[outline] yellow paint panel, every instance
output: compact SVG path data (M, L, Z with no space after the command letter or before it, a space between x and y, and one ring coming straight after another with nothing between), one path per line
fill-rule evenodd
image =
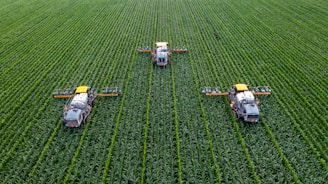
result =
M158 47L167 46L168 44L168 42L156 42L155 45L156 43L156 47Z
M80 86L76 88L75 93L86 93L89 87L87 86Z
M248 88L246 84L236 84L235 87L236 85L236 90L239 91L248 91Z

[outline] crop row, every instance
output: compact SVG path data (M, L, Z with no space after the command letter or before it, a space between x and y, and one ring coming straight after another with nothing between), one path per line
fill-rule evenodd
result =
M238 72L243 72L243 69L244 67L239 68L241 69L237 69L233 72L230 72L234 74ZM237 47L236 49L240 50L235 53L240 53L241 53L242 55L243 51L238 49ZM289 167L288 167L291 172L294 173L293 169ZM230 42L233 42L233 38L229 38ZM247 58L240 57L239 58L239 59L243 59L243 60ZM225 63L229 63L229 60L225 60ZM276 142L276 140L274 139L271 140L274 142ZM283 159L285 158L283 157L285 156L281 155ZM209 57L209 60L211 60L211 57ZM243 80L247 80L247 76L246 78ZM277 147L278 150L281 148ZM202 16L197 16L200 17L204 17ZM207 19L210 21L210 18ZM247 71L246 70L246 72L244 70L245 74ZM237 35L239 34L235 34L233 35ZM236 56L237 58L239 54ZM217 69L212 70L214 71ZM247 70L250 71L253 71L251 70ZM268 131L270 132L269 128ZM295 178L296 180L298 179L296 178ZM237 81L239 82L238 79ZM247 135L242 135L245 136ZM256 149L251 149L254 150ZM209 35L208 33L207 35ZM207 38L206 40L208 40ZM210 48L209 46L208 48ZM245 57L245 55L243 56ZM219 80L218 78L217 80Z
M273 49L277 50L280 55L288 55L285 60L281 64L283 65L276 65L284 67L288 67L289 70L294 72L284 73L289 77L293 77L295 78L295 74L297 74L297 77L302 79L304 83L301 87L301 85L298 86L300 92L302 92L302 89L306 89L306 92L311 93L313 92L313 98L322 97L323 93L321 86L311 81L319 81L323 79L321 75L325 73L319 72L317 76L310 75L314 72L320 71L320 68L313 68L312 66L316 67L324 65L326 63L323 55L313 52L315 51L315 47L308 45L304 41L298 40L299 36L295 37L291 37L287 39L283 34L273 34L273 37L277 37L277 39L273 39L280 42L280 44L274 44ZM260 19L256 17L252 17L252 21L256 22L256 24L264 24ZM311 51L306 58L302 57L304 50ZM267 27L264 27L263 31L269 32L273 33L271 32L275 31ZM283 50L282 48L286 47L291 43L297 46L288 48ZM293 85L302 84L301 81L295 80ZM320 101L318 105L325 103L325 100ZM304 84L307 86L311 86L311 88L302 88L306 86ZM308 79L309 75L311 76L311 80ZM296 29L300 31L304 29ZM303 45L307 48L302 48ZM306 94L301 93L305 96ZM290 76L287 74L291 74Z
M139 58L138 56L137 62L142 62L142 67L147 68L146 66L148 65L150 69L149 71L148 82L146 86L148 86L147 94L146 109L145 115L143 119L144 121L143 140L142 144L143 146L142 153L141 174L140 183L144 184L146 179L147 159L147 155L148 151L147 148L149 147L148 144L149 127L150 121L151 104L151 100L153 77L153 68L152 64L149 64L152 62L150 57L139 54ZM141 34L140 41L139 43L143 45L150 42L150 40L155 39L155 35L156 27L152 24L156 24L157 16L152 16L147 20L146 18L149 13L153 13L155 4L152 4L151 1L147 1L147 5L145 7L146 10L150 10L144 12L143 25L148 29L144 29L144 34Z
M9 39L12 35L14 32L16 37L17 33L24 33L23 29L27 28L32 28L34 24L30 25L27 24L27 22L35 21L39 21L39 19L32 19L36 16L44 15L43 13L39 13L41 12L50 10L55 2L51 2L41 3L35 0L34 1L30 1L22 3L22 1L14 1L11 3L3 1L1 1L0 10L2 13L3 26L1 27L0 31L4 30L8 30L9 31L2 35L4 39L4 41L10 41L10 39ZM15 14L15 16L11 15Z
M326 43L328 39L324 36L326 31L325 26L326 28L327 24L322 17L324 17L324 11L319 10L322 6L321 7L307 1L301 1L302 6L294 6L291 2L281 3L273 2L271 5L271 9L266 8L268 7L267 2L263 1L263 6L258 8L265 8L262 10L267 11L270 15L275 14L279 10L280 12L279 16L287 18L288 21L284 22L284 24L277 24L275 19L270 20L278 26L271 27L280 31L288 24L288 28L286 36L289 36L293 39L290 41L296 41L300 43L296 46L300 48L307 47L306 51L307 50L313 52L310 57L316 57L316 55L323 56L327 58L325 55L325 51L327 47ZM324 64L323 60L313 60L308 61L312 64L318 64L316 63ZM320 69L319 67L312 65L308 65L315 68ZM261 6L262 2L257 5ZM306 16L304 16L304 12L306 12ZM315 37L312 35L316 35Z
M256 71L259 71L255 69L255 64L250 63L250 64L246 66L252 66L252 68L248 69L245 66L241 67L241 70L245 69L244 72L253 71L258 82L259 81L267 82L264 80L260 80L264 78L262 78L256 77L262 75ZM247 55L243 54L244 52L243 50L239 50L238 53L240 53L243 55L238 59L241 60L248 60L250 59ZM248 38L246 34L239 34L243 32L242 31L238 33L234 33L233 35L238 35L243 36L242 39ZM265 39L265 37L261 37L261 33L259 32L257 32L257 36L261 38ZM281 72L276 71L275 74L276 76L281 74ZM233 39L229 39L229 42L232 42L238 44L238 42L233 42ZM279 153L281 155L285 162L287 161L281 153ZM238 30L238 27L236 26L235 25L233 30ZM278 94L275 93L275 95L279 95L280 97L280 94L284 95L284 93L282 92ZM269 129L267 129L267 130L270 136L271 132ZM256 45L252 45L252 48L256 48L257 47ZM266 75L273 76L272 74L266 73ZM282 148L277 147L278 152ZM287 103L290 104L295 104L295 102L291 103ZM254 76L251 74L247 75L250 76ZM272 49L275 46L271 46ZM285 97L284 97L282 98L289 99ZM277 87L279 89L283 89L278 87ZM291 153L287 154L285 155L291 155L289 154ZM287 149L282 149L285 150L289 150ZM247 43L251 43L253 42L249 42ZM263 65L263 61L261 64ZM269 126L265 126L266 128ZM273 142L277 142L275 141L273 140ZM281 135L281 132L280 134L277 135ZM237 39L240 40L240 39L241 38ZM292 108L295 109L295 107ZM278 146L278 144L275 145ZM247 26L250 27L252 26ZM262 49L263 51L263 46ZM236 64L239 65L241 64ZM273 83L276 84L278 83ZM285 145L287 144L282 144ZM300 167L295 167L298 168ZM247 22L246 20L245 22ZM235 73L234 71L233 73ZM251 79L250 81L252 81ZM286 105L285 103L284 105ZM290 118L292 118L291 116ZM265 122L264 120L263 122ZM231 21L230 22L231 24ZM239 23L240 25L240 22ZM288 167L288 164L287 165Z
M199 62L203 64L194 68L194 75L199 76L200 80L200 83L198 83L198 88L205 85L211 85L215 81L224 82L223 78L219 78L219 76L222 73L212 69L213 65L211 61L212 57L207 57L206 50L210 50L212 47L206 47L206 43L204 42L203 38L199 38L198 41L202 45L205 50L203 54L202 54L204 62ZM206 114L207 120L211 126L210 133L218 140L222 140L223 138L217 130L222 130L222 123L224 123L224 116L227 116L227 112L223 113L219 118L215 118L215 114L221 111L216 107L212 105L208 109L210 102L209 98L200 105L205 109L203 110ZM238 129L238 125L234 121L232 125L226 127L229 128L225 131L232 131L231 127L235 126L237 135L235 135L239 140L239 144L233 146L240 146L244 153L245 158L239 158L242 159L247 159L248 165L251 170L251 174L249 177L252 175L258 181L257 175L254 171L254 166L250 157L244 141ZM197 22L198 21L196 17L203 17L207 18L202 22L208 24L209 19L202 15L197 14L202 12L194 11L193 21L194 20L196 25L203 25ZM230 175L226 172L233 172L231 164L225 165L226 168L222 168L222 170L226 170L223 177L229 180L229 178L226 178ZM230 145L226 145L226 146L221 147L226 150L222 150L223 154L229 152L225 149L231 150ZM199 26L195 29L201 30L203 35L207 32ZM234 174L237 180L243 180L243 176L239 178ZM225 157L230 158L227 154ZM196 57L199 57L198 52ZM222 62L215 62L219 64ZM224 104L220 105L228 105L226 103ZM204 82L201 82L203 78ZM236 180L233 177L232 180ZM224 141L222 144L224 145ZM213 34L206 34L209 35Z
M152 72L152 80L150 88L151 99L149 105L149 114L147 128L147 147L144 153L145 157L144 163L146 167L144 173L142 180L146 183L153 183L164 182L175 183L179 181L179 176L180 172L177 160L176 147L175 129L174 122L174 107L171 75L170 68L163 69L155 67ZM151 1L151 7L148 12L154 15L154 19L148 23L152 25L154 32L150 38L154 38L152 40L148 40L148 43L154 44L154 41L168 41L168 32L169 25L165 24L168 18L167 16L161 16L167 9L167 2L161 1ZM151 64L151 57L148 55L148 63Z
M153 69L153 67L154 66L150 65L150 73L148 83L148 88L146 110L145 124L144 131L144 137L143 146L142 159L141 178L141 182L142 184L145 183L145 176L147 164L147 147L148 133L150 117L150 108L151 96L152 92L151 89L153 88L149 87L152 85ZM147 63L147 58L146 61Z
M116 135L111 137L113 141L114 137L117 141L111 143L108 154L104 171L102 177L102 182L135 182L140 180L141 176L141 170L140 166L142 161L142 153L141 155L143 138L142 133L145 119L144 115L146 111L146 102L142 99L146 99L148 86L147 83L149 74L147 70L141 70L149 65L145 60L140 60L136 50L140 35L133 38L125 37L128 39L125 44L125 47L128 48L130 54L129 61L131 64L129 75L129 82L126 86L124 101L126 102L123 103L128 104L129 108L124 105L120 112L121 118L117 120ZM144 21L145 14L140 14L142 7L143 9L144 4L138 4L132 0L127 2L129 8L122 12L122 18L133 12L133 16L129 17L130 19L125 20L125 30L123 31L127 36L137 32L137 25ZM141 32L146 32L146 28L138 30Z
M34 102L36 103L43 104L42 106L38 105L38 111L35 113L30 111L31 118L28 118L21 122L18 118L16 123L21 123L19 130L16 130L16 133L23 130L23 133L19 135L18 139L14 145L12 145L11 150L6 154L11 157L4 157L3 163L10 161L5 165L10 167L10 163L17 161L21 159L28 160L32 160L36 158L34 154L21 154L25 150L29 150L33 152L42 148L43 142L45 141L44 136L50 135L50 130L55 126L59 119L55 118L48 118L51 117L56 117L54 111L50 111L47 107L52 105L52 107L57 107L59 106L50 102L51 100L47 94L45 97L46 101L40 102L45 98L40 98ZM45 79L40 85L50 88L54 88L54 84L50 84ZM44 93L51 93L50 91L44 90L38 90L40 97ZM31 166L32 162L17 162L23 164L27 164ZM34 136L35 132L39 132L38 136ZM25 173L29 169L24 169ZM36 141L40 144L35 144ZM17 170L13 170L14 173ZM22 176L23 174L19 175Z
M59 75L63 77L64 79L67 78L71 78L69 77L66 75L66 76L62 74L60 75L59 71L60 72L59 70L57 75L59 76ZM78 65L72 63L71 68L72 69L76 69L76 65L77 67ZM74 70L67 70L68 72L66 73L69 73L73 71ZM102 65L93 65L98 67L98 68ZM62 110L62 107L58 108L60 109L59 112ZM48 117L44 117L44 119L49 119L49 117L47 118ZM45 92L51 94L51 92L49 91ZM52 89L54 89L54 85L53 87L49 87ZM65 67L64 63L63 66L62 64L63 68ZM45 123L49 123L48 120L47 122L43 122ZM63 86L63 84L59 85L62 86ZM44 105L48 105L50 104L46 104ZM58 111L57 114L58 116ZM54 115L50 116L51 117ZM65 83L64 85L66 85ZM48 94L47 96L49 96ZM55 120L54 122L56 122ZM33 136L33 133L32 134Z
M35 86L41 85L36 81L42 81L44 76L53 77L53 68L58 68L58 65L55 63L52 64L52 67L46 66L45 61L50 60L54 60L54 59L62 57L64 53L62 52L57 53L56 58L50 58L49 55L52 49L57 49L53 46L49 48L47 46L43 52L43 53L37 61L34 60L34 65L25 64L32 69L28 72L24 72L23 75L18 74L21 73L19 69L16 69L11 72L15 75L20 76L23 78L18 78L13 82L10 83L11 80L7 80L9 85L14 84L16 85L12 87L10 86L4 86L7 90L7 96L3 96L3 98L12 99L11 101L3 101L8 104L2 104L10 108L5 108L8 110L7 115L3 119L2 124L8 121L14 123L6 124L10 127L5 127L1 130L7 130L6 133L13 131L14 135L18 135L16 129L12 126L22 127L22 122L17 121L17 117L9 115L13 113L20 110L25 108L33 107L32 105L27 102L38 103L39 98L35 90L41 90ZM50 38L46 41L57 43L65 39L54 40L57 38ZM31 112L25 109L26 115L23 115L23 117L28 117L31 115L35 114L35 112ZM33 61L33 59L26 57L25 61ZM21 94L20 98L15 98L16 94ZM30 99L35 96L37 100ZM12 136L10 140L15 140ZM15 123L14 119L15 120L20 123ZM6 138L10 138L9 137L7 133ZM58 34L61 30L57 30ZM26 49L29 47L23 47ZM22 67L26 67L23 64ZM45 73L39 73L43 71ZM38 67L35 69L33 68ZM17 74L14 73L17 72Z
M66 136L66 134L70 132L64 132L64 133L60 131L59 134L52 138L47 142L47 146L49 142L51 149L49 150L45 149L42 151L43 155L39 157L38 161L35 166L34 164L33 171L28 175L31 177L37 177L41 168L45 168L47 172L53 172L53 170L48 170L47 167L51 167L54 164L56 164L60 162L65 163L65 159L69 164L69 158L71 157L60 157L60 154L58 155L59 157L52 157L53 152L51 151L57 151L62 149L65 145L61 143L67 144L67 140L64 139L68 138L68 142L73 141L72 143L79 143L78 139L80 138L78 137L73 137L76 139L72 139L72 136ZM71 76L62 76L65 78L72 78L72 75L74 75L75 70L83 71L85 68L79 59L80 58L76 58L77 63L71 65L69 71ZM59 86L74 86L71 84L78 84L77 81L72 80L74 81L70 81L71 83L63 83ZM73 150L78 147L72 146L67 148L67 150L73 156L74 151ZM83 137L80 139L80 143L83 140L86 134L88 128L86 128L81 135ZM58 117L62 118L61 116L62 107L58 108L57 113ZM64 177L65 172L64 174L65 169L60 169L64 172L61 173L61 177ZM62 105L66 102L63 100L60 102L57 101L57 103L61 103ZM81 49L78 50L81 52L85 51L85 50L81 48ZM50 144L51 140L55 141ZM60 168L60 165L58 165L57 168ZM53 144L57 142L57 143L59 145ZM97 66L98 69L101 66ZM51 156L49 157L49 151ZM53 159L53 162L49 161ZM56 179L50 179L53 181ZM81 45L81 47L85 46ZM82 34L84 33L79 33ZM75 154L76 156L76 151Z
M92 141L93 139L97 139L100 133L91 133L87 132L90 122L86 127L80 140L79 145L75 152L68 169L63 183L72 182L78 182L88 180L95 181L88 177L92 174L91 173L81 172L79 171L81 167L88 167L92 166L85 161L86 158L89 159L91 154L99 154L99 150L92 146L90 149L86 148L86 142ZM92 65L90 66L96 66L100 71L95 70L87 67L89 70L85 72L87 77L79 80L85 83L88 82L92 84L97 84L102 83L101 78L99 74L108 74L104 81L110 82L114 79L118 79L125 78L125 72L118 73L116 72L122 63L116 61L113 67L107 67L111 69L109 71L105 71L102 64ZM86 39L93 40L90 42L97 43L90 50L86 61L92 61L97 63L101 63L107 60L102 61L97 58L101 58L95 54L90 54L95 52L96 51L101 51L101 48L104 48L101 42L106 39L103 38L102 34L95 35L101 38L99 39L94 39L95 37L91 36ZM94 18L94 21L98 23L93 25L97 32L103 22L98 18L102 16L100 12L97 17ZM122 60L122 52L116 51L117 55L112 60ZM106 128L106 124L112 123L115 116L109 121L103 118L104 124L102 124L103 128ZM112 108L108 110L112 113L116 113L119 108ZM92 125L95 127L99 127L96 120ZM106 111L101 111L97 113L106 113ZM122 106L124 103L123 99L120 106ZM87 140L84 140L85 135L87 135ZM101 12L107 11L104 8ZM108 30L108 25L104 28ZM112 101L113 104L118 102ZM119 106L119 104L115 104L113 105ZM108 124L107 127L111 127ZM116 46L118 47L118 43Z
M212 183L221 181L221 171L222 167L217 162L217 154L214 150L213 145L215 144L209 131L209 126L202 108L195 108L197 107L201 107L198 88L193 87L197 82L193 75L193 67L191 63L195 58L189 58L184 54L173 54L172 67L177 68L176 74L177 98L177 109L179 120L179 128L181 140L182 175L183 179L187 182L205 183L208 182ZM176 22L170 27L177 28L172 30L173 37L172 42L179 46L187 46L188 51L193 50L193 43L195 43L193 39L187 39L186 35L193 37L193 35L186 34L187 30L178 25L186 24L190 29L193 25L184 20L190 16L189 14L191 9L187 9L185 4L180 2L175 6L180 8L175 11L182 12L182 16L175 15ZM189 56L194 52L188 52Z
M310 103L308 102L313 102L303 97L303 95L299 93L299 89L296 89L293 84L288 82L288 77L287 77L283 80L286 81L288 85L286 85L282 84L282 85L286 91L290 85L292 90L293 90L294 94L299 95L297 96L303 100L300 102L306 102L306 104L302 105L304 104L299 103L299 100L292 100L291 95L287 96L290 98L283 97L279 99L286 99L286 104L288 104L293 107L288 108L291 109L295 109L299 108L299 114L300 110L301 114L312 115L312 117L310 116L305 116L301 117L302 119L303 120L298 119L298 116L294 116L298 122L300 126L308 126L305 128L310 131L308 135L308 137L314 137L311 135L315 135L316 140L311 141L315 144L317 143L322 144L320 146L316 145L319 150L321 150L321 148L320 147L325 145L325 136L322 135L324 135L320 129L325 130L325 124L314 124L313 126L313 123L308 124L307 122L315 120L312 118L318 118L319 120L320 121L325 122L324 117L320 116L320 112L314 109L311 111L307 110L312 107ZM293 72L275 72L275 75L280 77L284 77L283 74L286 73L291 73ZM282 96L285 95L284 91L281 92L276 95ZM290 71L294 70L290 67L284 67L286 68ZM323 97L321 96L316 96L318 97L313 97L316 98L320 99ZM308 80L305 78L301 79L306 82ZM278 71L284 71L283 67ZM309 108L300 108L305 106L307 107L311 107ZM303 76L299 76L299 78L301 77ZM306 111L302 113L303 112L302 111ZM316 92L315 95L317 94Z
M299 80L294 80L292 81L286 80L286 83L292 87L297 86L297 88L292 90L303 100L301 101L307 103L302 106L307 106L309 110L313 111L314 117L319 119L323 125L325 121L318 111L323 104L324 106L325 100L314 103L311 101L304 99L304 97L318 99L324 98L324 92L319 85L311 81L317 81L316 76L311 76L311 80L309 80L309 76L313 73L318 71L318 69L314 69L311 67L307 67L310 65L319 65L325 63L325 59L320 55L314 54L316 57L312 59L305 59L300 57L302 54L300 48L279 49L279 47L285 47L292 42L285 42L282 40L288 40L279 34L279 35L274 36L279 38L274 40L279 40L280 44L275 44L270 43L271 49L275 49L280 56L284 61L280 65L276 65L277 67L282 66L278 69L282 71L287 70L291 72L286 72L282 73L287 78L285 79L295 78L296 73ZM259 22L263 24L257 17L253 17L253 22L255 19L257 25ZM259 31L255 31L257 37L261 35ZM296 42L294 45L307 45L305 44ZM268 28L266 28L265 32L273 32ZM307 50L310 49L314 50L313 47L308 46ZM283 56L285 52L288 53L288 57ZM325 74L320 72L319 72L318 75ZM291 41L295 40L292 36ZM323 79L319 77L320 81ZM269 40L265 43L268 44ZM297 63L294 63L296 59ZM307 95L311 93L311 96ZM308 87L311 86L311 88Z
M180 131L179 126L180 128L180 120L181 120L178 113L178 104L179 104L177 99L178 93L177 95L178 90L181 86L180 84L181 78L177 77L176 79L175 74L175 64L174 62L172 66L171 64L171 71L172 91L173 110L174 122L175 141L175 145L177 172L177 176L176 176L179 183L183 183L182 160L183 160L181 152L181 139L179 131ZM173 21L179 17L176 14L172 13L172 15L167 16L167 20L165 22L166 25L168 21L172 23L167 25L170 27L166 29L166 37L169 37L170 34L172 39L169 40L171 44L174 41L172 40L176 41L175 46L181 47L185 45L179 45L183 42L176 37L182 33L178 32L182 30L176 28L180 27L178 23L179 22ZM167 1L165 5L167 9L167 10L171 9L170 3ZM161 13L165 13L165 11L163 12L159 12ZM177 62L180 60L174 60Z
M33 83L33 81L37 79L38 75L34 75L38 72L40 72L47 68L48 62L43 60L39 60L40 56L44 55L45 53L49 53L53 52L54 47L58 45L57 43L60 42L64 43L68 40L58 39L58 37L54 37L53 38L53 34L57 34L63 31L63 27L58 26L64 24L70 24L74 21L78 21L75 19L68 19L64 23L62 19L50 19L53 17L49 17L43 21L34 24L33 29L25 30L23 34L16 37L18 38L13 38L14 44L7 44L4 47L4 57L2 57L4 66L3 69L7 69L1 72L1 79L4 79L4 76L9 74L9 73L17 78L17 80L12 82L9 80L4 81L3 85L6 85L6 89L7 93L2 93L1 95L5 94L9 95L13 95L12 90L16 92L21 93ZM72 12L66 11L67 13L62 15L68 17L72 16ZM26 66L29 66L31 68L30 72L21 72L22 70L25 71ZM47 44L52 42L57 44L51 45ZM21 81L24 80L25 84L20 84ZM55 38L58 40L53 41L51 40ZM5 47L9 45L10 49ZM5 66L6 64L10 64L10 66ZM23 36L24 40L21 40ZM46 26L45 24L50 24Z
M112 130L115 136L115 121L118 122L119 118L115 113L121 112L122 106L124 103L124 101L121 102L113 100L109 104L101 103L105 107L100 108L103 109L98 112L97 116L103 117L101 114L113 113L113 115L108 116L107 115L108 119L104 118L99 119L93 123L92 128L99 128L100 132L93 132L87 133L87 137L86 141L81 142L80 145L82 145L81 150L81 154L76 156L76 165L80 165L90 167L94 169L90 171L86 170L83 173L79 172L80 168L76 166L71 162L70 168L74 168L72 175L66 174L66 181L79 181L80 179L87 178L87 176L92 176L94 171L98 175L98 180L102 174L102 170L95 162L91 165L87 164L85 159L82 155L95 155L99 154L104 156L99 158L105 165L107 152L106 149L106 145L110 146L111 142L112 141L108 141L111 135ZM124 79L128 79L127 72L124 72L132 69L126 63L128 60L124 57L123 50L121 50L121 40L117 40L116 42L107 42L106 46L107 45L112 47L106 51L109 52L102 57L108 58L106 60L99 58L99 60L93 60L96 66L101 67L100 73L104 74L101 76L97 76L98 72L90 74L89 76L95 76L92 78L86 78L83 80L93 81L99 84L107 85L109 83L114 79L124 81ZM108 30L109 24L104 25L99 18L99 26L95 25L99 30L100 28L98 35L107 35L107 38L109 38L113 35L117 34L116 29L112 29L114 30L108 34L102 31ZM98 143L95 145L90 145L86 143L90 142L99 141L99 135L104 135L104 138L108 136L108 139L100 140L100 142L104 142L100 148ZM125 6L121 6L113 7L117 10L114 12L118 12ZM91 43L90 47L98 45L102 38L99 42ZM99 13L100 16L107 10L105 9ZM108 15L108 19L112 21L111 15ZM89 39L94 41L91 36ZM102 83L107 80L106 84ZM99 149L104 151L100 152L99 153ZM109 68L112 70L106 71ZM124 36L120 38L125 39ZM79 152L77 149L75 153ZM123 87L123 91L125 86L120 86ZM92 54L91 57L95 57ZM123 25L121 24L115 24L118 25ZM109 41L113 40L107 39ZM103 67L107 65L108 67ZM87 157L89 159L93 159L88 157Z
M2 149L3 153L11 154L11 152L15 151L21 142L24 138L31 127L35 126L39 123L38 119L45 110L45 108L48 104L49 100L48 95L41 95L44 94L51 94L51 91L47 90L48 89L54 88L54 84L48 83L47 79L52 77L51 73L54 68L61 68L56 65L61 63L52 63L45 69L39 69L39 71L44 71L37 76L35 71L34 74L37 77L32 84L26 87L27 91L21 93L19 90L8 94L23 94L19 99L19 103L12 103L14 104L8 113L8 115L4 117L3 122L12 122L5 124L10 126L8 127L3 127L1 131L7 130L3 132L2 143L6 143L10 147L10 151L6 149ZM39 66L45 66L41 63L45 61L50 59L49 52L50 48L46 48L47 50L40 57L35 63L40 62ZM9 116L17 111L22 110L20 109L25 109L25 114L14 116ZM43 104L44 108L43 108L30 108L34 106L43 107L39 104ZM62 54L58 54L55 59L62 57ZM13 147L11 144L11 142L17 140ZM6 156L2 162L3 163L7 160L8 156ZM64 68L64 64L61 64L62 68ZM59 70L57 75L61 74ZM11 132L13 136L9 136ZM39 86L42 86L41 90ZM26 143L24 145L28 147ZM14 98L12 97L6 97L9 98ZM7 141L6 139L11 138ZM30 67L33 68L33 66Z
M325 91L327 87L326 76L327 61L324 12L327 2L321 0L311 3L305 0L297 0L300 6L291 1L221 1L199 0L174 1L168 0L122 1L114 0L38 2L34 1L7 1L0 2L1 22L0 80L3 89L0 113L0 176L4 183L23 182L31 183L54 182L75 183L86 182L109 183L261 183L285 182L306 183L323 183L326 177L328 157L327 118L323 113L327 100ZM61 124L62 110L66 99L52 99L51 92L57 88L75 87L79 85L91 85L100 91L102 87L119 85L124 93L116 98L98 98L88 123L78 129L68 129ZM202 86L219 86L223 91L235 83L246 83L252 85L269 85L273 90L271 96L259 97L261 118L260 123L250 127L246 124L235 120L226 97L215 98L202 96L199 90ZM165 68L152 67L150 53L137 53L137 46L152 46L157 41L168 41L171 48L185 46L189 50L185 53L171 53L171 64Z

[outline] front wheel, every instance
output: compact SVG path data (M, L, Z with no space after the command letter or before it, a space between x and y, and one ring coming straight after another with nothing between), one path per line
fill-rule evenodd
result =
M86 116L85 118L84 116L83 123L85 125L86 125L88 120L88 117L90 116Z
M92 101L91 106L94 107L96 100L96 98Z
M240 118L237 110L233 110L233 114L236 120L240 120L238 119Z

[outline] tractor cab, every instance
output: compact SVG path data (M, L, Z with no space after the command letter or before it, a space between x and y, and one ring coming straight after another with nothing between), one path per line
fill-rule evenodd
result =
M169 50L167 46L159 46L161 47L157 47L156 50L158 52L162 52L167 53Z
M166 42L156 42L155 45L156 45L156 49L154 51L154 62L157 64L155 65L162 66L166 66L169 62L169 54L168 43Z
M73 128L76 127L80 127L81 125L86 123L91 112L92 108L95 104L96 97L98 96L107 97L111 97L109 96L115 97L119 95L121 91L119 87L107 87L104 89L102 94L97 94L94 88L86 86L78 86L74 90L68 89L62 90L57 88L53 93L53 98L68 98L63 111L63 115L64 117L62 121L63 125Z
M259 110L256 104L252 103L254 104L244 104L243 108L244 110L244 115L243 119L244 117L244 122L248 122L255 123L259 121Z
M137 51L143 53L148 52L152 54L152 62L154 65L166 67L170 62L170 58L171 52L174 53L178 53L176 52L182 53L180 52L185 52L188 50L184 47L180 48L173 48L171 51L168 45L168 42L157 42L155 43L155 47L156 48L152 49L149 47L143 47L145 48L139 47Z
M218 87L212 88L208 86L206 86L201 89L201 93L205 94L207 96L227 96L229 101L232 112L236 120L242 119L244 122L248 122L249 124L253 123L257 123L260 121L260 117L258 105L259 101L255 100L254 96L259 95L270 95L271 91L269 87L267 86L262 86L252 87L251 90L250 90L248 85L244 84L236 84L229 88L227 92L221 92L219 88Z
M64 119L63 124L67 127L72 127L70 128L78 127L80 126L83 120L83 116L82 113L83 113L81 109L73 108L70 109L65 112L64 113Z
M257 104L255 103L255 99L253 94L251 90L250 92L246 84L235 84L230 90L229 96L228 96L230 103L231 107L234 111L235 116L238 118L243 118L244 122L255 123L259 121L259 110Z
M165 52L157 52L156 64L159 66L166 66L168 63L168 54Z
M89 114L91 108L88 104L88 94L86 93L75 93L75 94L68 102L64 109L64 113L63 111L64 116L63 123L65 126L73 128L74 127L79 127L83 121L84 117L85 114Z
M86 86L79 86L74 90L74 94L68 101L65 107L63 112L64 116L63 124L68 127L79 127L83 121L84 124L85 123L87 118L91 111L92 106L93 106L96 96L95 92L90 87Z

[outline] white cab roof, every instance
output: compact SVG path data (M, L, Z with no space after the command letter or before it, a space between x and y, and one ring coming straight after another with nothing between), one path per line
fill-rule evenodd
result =
M84 108L86 106L88 99L88 94L86 93L81 93L74 95L74 96L71 102L71 106L74 106L78 108Z

